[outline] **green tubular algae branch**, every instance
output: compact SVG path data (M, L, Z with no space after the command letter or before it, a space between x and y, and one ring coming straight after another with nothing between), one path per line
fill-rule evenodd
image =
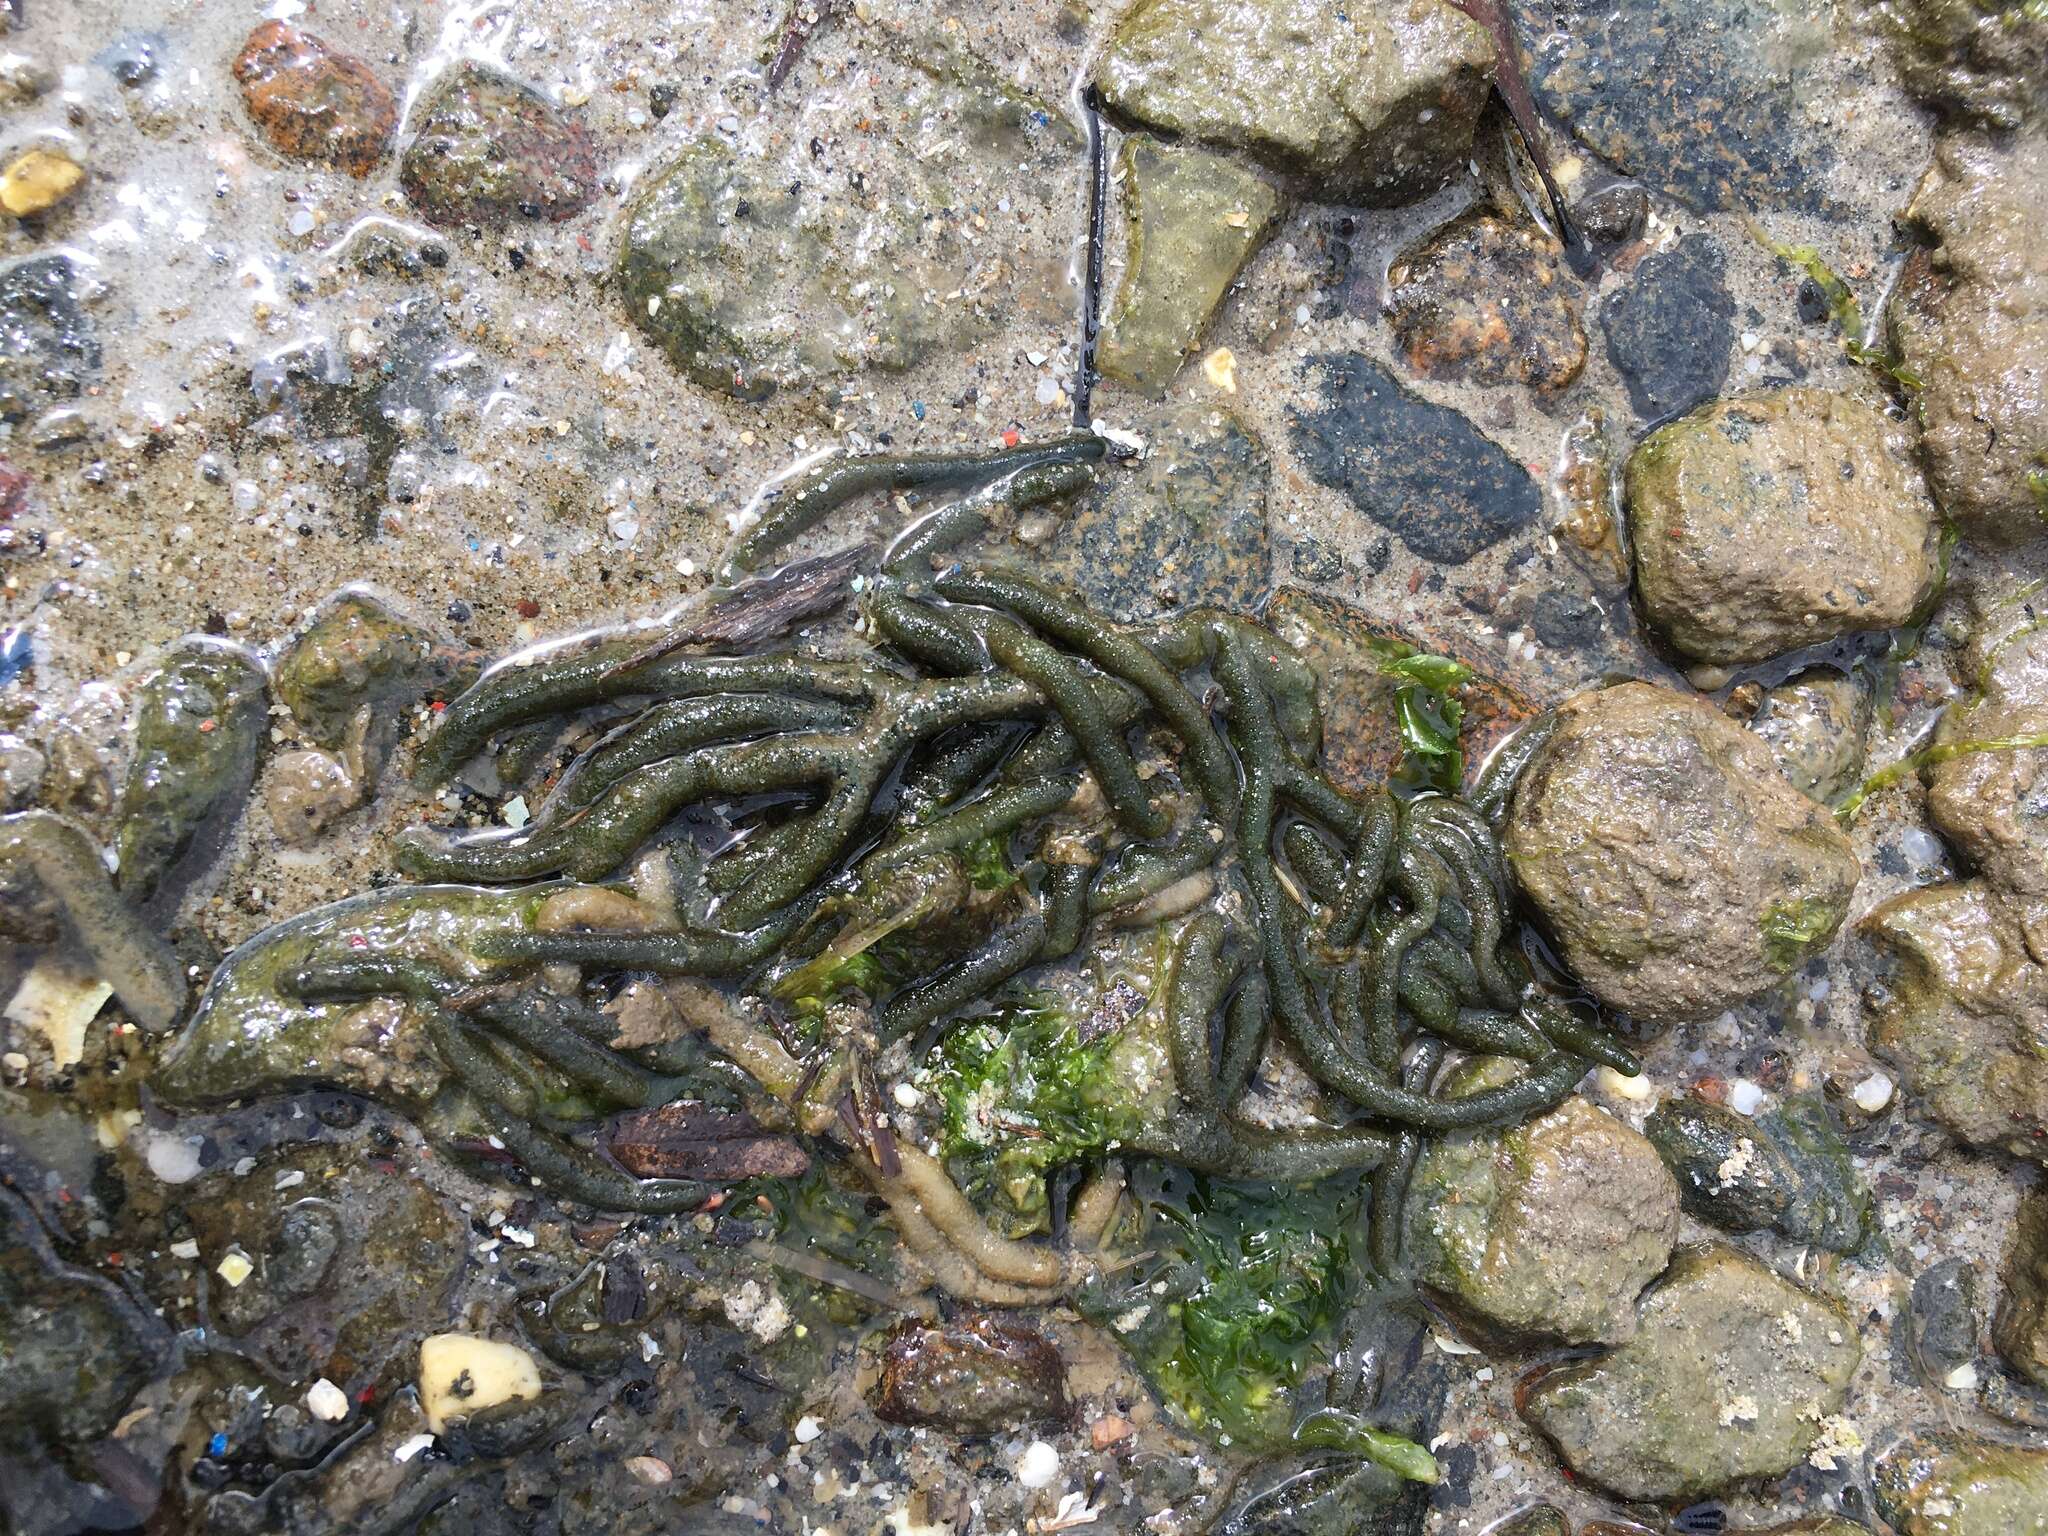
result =
M64 928L98 978L109 987L136 1023L156 1033L169 1029L182 1014L187 994L183 971L173 952L117 894L96 846L81 828L52 811L30 810L0 817L0 881L11 887L22 876L32 891L53 903Z
M831 459L769 495L754 525L737 539L724 564L730 573L754 571L838 508L857 497L875 491L980 485L1048 465L1098 463L1107 452L1107 441L1091 432L1077 432L1043 443L981 453L889 454Z

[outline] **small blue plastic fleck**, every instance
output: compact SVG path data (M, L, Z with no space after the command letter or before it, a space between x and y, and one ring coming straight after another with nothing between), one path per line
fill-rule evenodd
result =
M920 400L914 400L911 407L913 416L920 421L925 420L926 408L924 403Z
M228 1447L228 1438L224 1432L215 1432L208 1442L208 1452L211 1457L219 1458L224 1455Z

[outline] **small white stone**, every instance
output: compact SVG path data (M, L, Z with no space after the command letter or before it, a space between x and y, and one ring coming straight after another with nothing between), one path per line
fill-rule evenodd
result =
M199 1247L197 1241L189 1238L173 1242L169 1250L174 1257L187 1261L196 1260L199 1256Z
M1979 1376L1975 1362L1966 1362L1952 1370L1945 1376L1945 1384L1951 1389L1962 1392L1974 1391L1979 1386Z
M1602 1091L1614 1097L1632 1102L1645 1102L1654 1097L1656 1089L1647 1074L1625 1075L1608 1066L1602 1066L1597 1075L1598 1085Z
M799 1444L808 1444L818 1439L823 1433L823 1427L820 1421L814 1416L806 1414L799 1419L794 1429L794 1436Z
M1766 1096L1761 1086L1747 1079L1738 1078L1729 1087L1729 1106L1738 1113L1747 1116L1753 1116L1762 1105Z
M915 1087L908 1082L898 1082L893 1089L893 1097L898 1105L907 1110L915 1109L922 1103L924 1095Z
M337 1422L345 1418L349 1411L349 1402L345 1393L327 1378L321 1377L307 1390L304 1401L307 1410L314 1418L326 1422Z
M1061 1459L1056 1449L1045 1441L1035 1440L1027 1446L1017 1462L1016 1475L1018 1482L1027 1489L1040 1489L1049 1486L1060 1473Z
M239 1288L254 1271L254 1264L238 1247L229 1249L216 1267L216 1273L232 1288Z
M394 1459L401 1463L407 1463L418 1455L432 1446L434 1439L433 1434L421 1433L410 1438L394 1449Z
M1874 1114L1882 1110L1891 1102L1895 1089L1892 1079L1882 1072L1876 1072L1857 1083L1852 1091L1852 1101L1864 1112Z
M635 1479L648 1486L664 1486L673 1480L673 1471L666 1462L653 1456L642 1455L629 1458L624 1463L627 1470Z
M523 828L530 819L530 812L523 794L507 801L501 809L501 818L506 826L515 830Z

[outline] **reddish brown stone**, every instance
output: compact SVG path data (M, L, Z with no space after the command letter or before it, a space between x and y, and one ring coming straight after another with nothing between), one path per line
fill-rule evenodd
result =
M1389 272L1389 319L1408 367L1426 377L1486 384L1522 383L1544 391L1560 390L1577 378L1586 360L1587 342L1581 319L1583 301L1554 240L1531 224L1510 222L1487 212L1461 216L1394 260Z
M931 1427L958 1434L979 1434L1023 1426L1065 1423L1071 1416L1064 1362L1056 1345L1037 1329L1011 1318L980 1313L940 1325L908 1319L891 1332L883 1348L882 1371L873 1396L876 1415L892 1423Z
M360 59L284 22L273 20L259 25L250 35L232 67L250 114L278 152L295 159L329 163L357 177L366 176L386 150L397 125L398 111L393 94Z
M717 1182L730 1182L753 1177L799 1178L809 1167L808 1155L794 1139L765 1130L748 1114L717 1109L697 1101L679 1100L654 1109L625 1115L613 1123L609 1137L610 1150L621 1165L637 1176L648 1178L685 1177Z

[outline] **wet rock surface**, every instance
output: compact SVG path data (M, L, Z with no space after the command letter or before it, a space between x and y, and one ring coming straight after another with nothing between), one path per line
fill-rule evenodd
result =
M283 21L272 20L252 31L232 67L250 116L280 153L295 159L329 163L361 178L384 156L397 126L398 108L392 93L363 60Z
M523 219L561 221L575 217L598 196L596 148L583 124L559 111L539 90L489 65L467 60L451 68L412 108L399 176L408 199L429 222L441 225L472 223L494 228Z
M11 1219L0 1218L0 1441L26 1436L55 1444L90 1441L108 1433L152 1371L151 1355L123 1310L103 1290L45 1274Z
M1861 920L1859 927L1896 965L1885 998L1867 1019L1871 1047L1902 1072L1909 1094L1939 1123L1967 1144L1999 1148L2019 1157L2048 1161L2048 1083L2039 1072L2035 1018L2048 1001L2048 972L2035 960L2021 923L1998 892L1983 880L1904 893L1883 903Z
M952 1434L987 1434L1024 1427L1064 1423L1072 1411L1067 1392L1065 1363L1056 1344L1034 1328L999 1315L982 1313L940 1326L908 1320L895 1326L881 1346L881 1373L875 1388L875 1411L887 1422L936 1428Z
M1753 661L1857 631L1894 627L1908 620L1933 593L1939 537L1935 515L1882 413L1846 395L1797 388L1718 402L1655 431L1627 461L1626 490L1639 596L1649 618L1688 656L1720 664Z
M1463 416L1407 391L1379 365L1359 354L1333 354L1311 359L1306 375L1320 394L1319 402L1292 410L1294 448L1311 478L1343 493L1364 516L1394 535L1423 560L1461 564L1531 525L1542 511L1542 496L1525 469Z
M1826 1416L1840 1412L1861 1353L1853 1327L1838 1303L1801 1289L1733 1247L1705 1245L1682 1250L1662 1279L1640 1299L1636 1332L1627 1344L1592 1363L1565 1367L1537 1381L1524 1397L1524 1415L1554 1442L1573 1471L1629 1498L1679 1499L1717 1492L1746 1479L1779 1476L1804 1460Z
M0 271L0 421L18 423L78 398L98 377L103 356L96 325L86 306L87 276L73 259L64 255L42 255L19 261Z
M1608 297L1599 314L1608 358L1621 376L1637 416L1654 424L1684 412L1719 394L1727 378L1736 335L1734 303L1727 286L1725 256L1712 237L1694 233L1638 263L1627 286Z
M1271 557L1268 518L1272 465L1264 445L1228 410L1193 402L1170 407L1151 420L1146 457L1130 471L1114 471L1080 496L1043 549L1043 564L1110 614L1122 618L1145 617L1185 605L1211 603L1229 607L1260 599L1270 588Z
M1873 1201L1825 1104L1816 1099L1792 1100L1752 1118L1705 1100L1691 1097L1667 1101L1648 1118L1644 1131L1675 1177L1685 1210L1696 1219L1734 1234L1774 1230L1789 1240L1847 1254L1861 1248L1871 1232Z
M1902 1536L2039 1536L2048 1530L2048 1451L1997 1442L1966 1432L1914 1435L1884 1453L1875 1464L1878 1510Z
M1980 1351L1979 1336L1984 1325L1980 1278L1973 1265L1958 1257L1932 1265L1915 1278L1910 1295L1908 1339L1915 1363L1927 1378L1945 1379L1950 1372L1974 1360Z
M2048 19L2024 0L1878 0L1871 8L1880 28L1888 38L1903 82L1915 95L1945 115L2010 129L2040 117L2044 103L2044 82L2048 82Z
M1933 764L1928 772L1928 813L1937 828L1998 888L2028 903L2048 897L2048 808L2043 802L2048 751L2027 748L1967 753ZM2048 637L2037 617L2033 582L1989 582L1976 585L1970 600L1973 622L1968 641L1956 657L1955 681L1963 693L1944 716L1936 732L1936 743L1957 746L1973 742L2029 738L2048 731ZM2037 919L2028 914L2023 920L2031 930Z
M1409 1230L1420 1278L1458 1312L1511 1334L1533 1335L1577 1343L1617 1343L1636 1330L1635 1297L1665 1267L1678 1233L1678 1190L1645 1137L1577 1096L1547 1114L1506 1133L1477 1133L1450 1137L1427 1148L1410 1183ZM1476 1091L1501 1079L1483 1064L1467 1069L1449 1092Z
M2037 1189L2022 1201L2000 1272L2001 1296L1994 1321L1993 1340L2001 1356L2014 1371L2038 1387L2048 1388L2048 1194Z
M1588 346L1582 322L1583 300L1557 243L1533 224L1511 221L1489 211L1465 215L1396 257L1388 272L1388 318L1407 365L1420 375L1487 385L1514 383L1553 393L1574 382L1584 365Z
M1872 691L1854 676L1819 667L1797 675L1766 691L1761 707L1747 725L1768 744L1788 781L1817 802L1827 805L1855 787L1863 773L1872 709Z
M1135 0L1116 25L1094 80L1111 109L1145 126L1247 153L1279 171L1298 174L1318 191L1374 205L1402 204L1435 190L1468 155L1495 54L1485 30L1445 0L1334 9L1286 0Z
M1558 941L1572 970L1599 998L1649 1023L1703 1017L1766 989L1827 942L1844 917L1859 875L1856 857L1828 814L1786 783L1764 745L1705 702L1641 683L1578 695L1560 708L1558 731L1531 761L1516 790L1503 844L1516 879Z
M1135 134L1126 138L1117 160L1127 207L1126 272L1103 323L1097 358L1102 372L1156 398L1164 396L1183 360L1195 350L1207 324L1241 270L1268 233L1281 207L1279 195L1261 178L1224 157Z
M1513 0L1508 6L1520 23L1531 87L1592 150L1630 175L1640 176L1686 204L1700 208L1823 207L1835 155L1828 135L1814 120L1792 77L1800 63L1830 46L1826 23L1808 12L1723 0L1704 5L1655 0L1621 9L1581 0L1548 6Z
M2048 494L2048 363L2048 254L2033 236L2048 189L2048 134L2034 132L2003 140L1956 134L1938 141L1934 164L1915 193L1905 217L1930 243L1909 260L1887 314L1892 339L1917 387L1912 391L1930 483L1940 504L1969 539L2018 544L2040 536Z

